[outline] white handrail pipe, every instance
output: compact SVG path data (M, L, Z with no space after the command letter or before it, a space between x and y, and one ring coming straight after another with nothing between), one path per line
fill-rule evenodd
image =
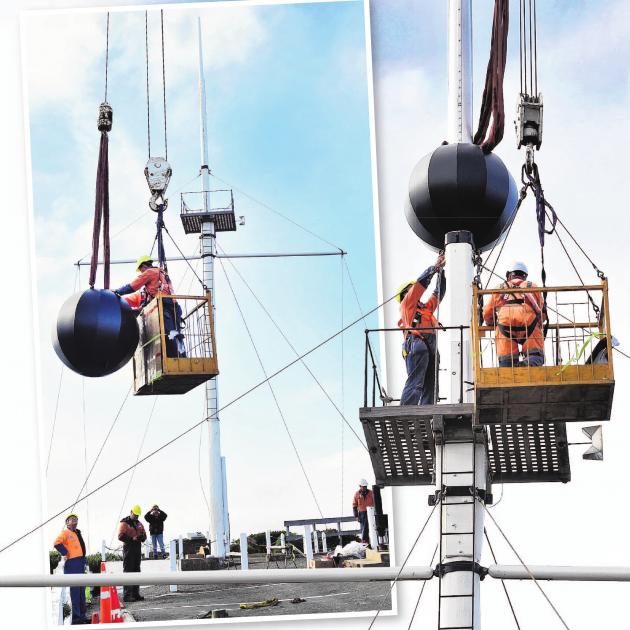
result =
M0 588L79 586L96 586L163 585L168 585L174 582L179 585L204 584L263 584L327 582L331 583L346 582L389 582L395 580L400 571L399 581L420 580L430 580L433 576L433 568L422 566L407 566L401 572L399 567L358 568L330 569L325 568L315 571L307 569L276 569L272 571L261 569L242 571L199 571L148 573L69 574L50 575L46 574L24 575L8 575L0 576Z

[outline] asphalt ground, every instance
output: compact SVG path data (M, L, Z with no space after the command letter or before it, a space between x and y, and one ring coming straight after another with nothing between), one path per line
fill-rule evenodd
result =
M340 583L293 583L250 585L225 585L215 584L179 586L177 592L171 593L168 585L141 587L141 594L145 597L145 601L121 603L137 622L176 620L192 620L202 618L207 614L209 618L213 609L225 609L229 617L265 617L269 616L353 612L391 609L390 583L377 582L346 582ZM277 597L279 603L273 606L244 610L238 606L242 603L260 602ZM249 567L264 569L266 564L253 562ZM294 604L290 601L297 597L306 601ZM304 559L297 562L299 568L304 568ZM233 572L234 568L219 570ZM148 562L142 564L148 569ZM275 569L269 568L270 575ZM288 568L293 568L292 562Z
M249 617L366 611L378 609L388 610L392 607L389 593L390 583L354 583L279 584L242 586L238 585L221 586L215 585L188 586L170 594L168 586L149 587L141 590L145 601L123 604L137 621L188 620L201 618L215 609L225 609L229 617ZM272 598L279 599L278 605L248 610L240 609L239 604L263 601ZM305 602L294 604L290 601L297 596Z

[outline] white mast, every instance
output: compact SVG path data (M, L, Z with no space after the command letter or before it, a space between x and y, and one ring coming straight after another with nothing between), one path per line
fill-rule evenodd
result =
M472 25L471 0L449 0L448 23L448 129L447 138L450 143L472 141Z
M442 495L440 507L440 566L443 572L440 584L440 610L438 628L460 628L479 630L481 626L479 599L480 578L473 565L480 561L483 538L484 507L473 498L473 492L486 489L487 465L482 433L476 437L472 427L472 418L470 414L444 422L441 444L436 444L436 483ZM472 314L473 246L471 232L459 231L446 234L445 254L446 296L439 313L442 325L462 328L446 331L447 348L442 359L450 377L446 400L452 408L471 401L472 366L470 328ZM449 32L448 142L472 143L472 29L471 0L449 0Z
M223 471L220 440L220 423L218 415L218 376L205 382L206 414L208 424L209 446L209 477L210 527L213 555L220 558L225 558L226 548L227 496L224 495ZM214 256L216 252L216 236L214 222L206 219L211 208L207 137L206 103L201 26L201 19L198 18L199 85L200 143L201 175L204 217L201 229L201 248L203 259L203 281L211 292L213 307L213 317L216 323L216 300L214 288Z

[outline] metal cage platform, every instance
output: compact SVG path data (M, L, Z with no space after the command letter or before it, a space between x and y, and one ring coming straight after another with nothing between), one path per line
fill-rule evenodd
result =
M364 407L359 410L377 486L435 485L435 455L441 432L446 422L452 427L461 422L463 431L471 433L474 406L470 403L418 406L398 406ZM522 425L496 425L480 428L487 444L491 480L495 483L566 482L570 481L570 467L565 423L533 423Z
M145 395L183 394L219 374L212 314L211 297L209 291L205 296L159 295L146 306L139 317L140 331L140 341L133 360L134 378L134 395ZM180 332L172 338L165 332L165 311L175 309L175 302L181 310L181 314L167 313L173 318L177 317L180 322Z
M601 285L553 287L542 288L481 290L473 288L473 319L471 332L474 358L475 421L480 424L513 423L542 423L610 420L614 388L614 378L608 302L608 284L604 279ZM545 340L539 327L540 345L544 350L544 366L524 366L525 361L509 367L498 367L498 357L501 338L495 327L481 325L480 300L498 294L507 299L510 294L534 294L547 291L548 333ZM595 295L601 300L598 306L594 299Z

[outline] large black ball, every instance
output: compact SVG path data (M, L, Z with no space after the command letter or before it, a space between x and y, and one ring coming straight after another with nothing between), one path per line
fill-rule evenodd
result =
M70 297L61 307L56 324L53 330L53 346L61 361L72 370L84 376L99 377L113 373L126 364L133 355L139 340L139 332L136 317L131 308L113 292L108 290L88 289Z
M499 157L491 153L487 155L476 145L460 143L443 145L421 159L412 172L409 188L409 197L405 209L407 221L417 236L434 249L441 249L444 245L446 232L466 230L473 234L475 248L482 250L488 249L497 241L508 224L515 210L517 201L517 190L514 180Z

